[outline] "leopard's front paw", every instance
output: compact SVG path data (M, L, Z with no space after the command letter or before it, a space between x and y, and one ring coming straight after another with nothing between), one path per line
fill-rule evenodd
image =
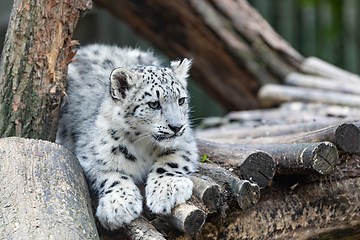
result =
M170 215L171 209L175 206L185 202L192 196L193 182L189 178L185 177L164 176L162 177L150 174L147 182L146 191L146 201L147 205L152 212L158 214Z
M96 214L100 222L106 229L113 230L117 229L126 225L139 216L142 211L142 197L139 190L136 188L131 189L127 188L126 190L122 189L115 189L106 192L100 197L99 202L97 209Z

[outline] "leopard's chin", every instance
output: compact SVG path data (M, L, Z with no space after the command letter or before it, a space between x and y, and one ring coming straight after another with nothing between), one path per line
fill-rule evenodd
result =
M168 135L163 134L159 135L154 134L156 135L152 135L155 140L159 142L168 141L170 141L178 137L180 136L178 135L174 135L176 134L171 135L167 134Z

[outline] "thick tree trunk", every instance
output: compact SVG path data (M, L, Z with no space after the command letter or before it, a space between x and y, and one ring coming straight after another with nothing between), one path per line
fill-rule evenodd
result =
M0 139L0 209L0 235L2 239L99 239L92 212L90 198L85 177L82 173L82 168L74 155L59 145L45 141L12 137Z
M228 110L256 108L260 105L256 95L258 88L265 83L278 82L291 72L299 69L304 58L282 39L258 13L255 9L250 6L245 0L192 0L170 1L152 0L140 1L118 0L94 0L98 5L107 9L128 23L148 39L158 48L172 59L182 57L194 58L194 65L191 74L194 78L208 93Z
M64 93L66 83L67 67L74 55L72 50L76 42L71 40L74 28L78 20L91 6L91 0L71 0L67 1L55 0L33 0L27 1L15 0L3 50L0 67L0 137L17 136L44 139L54 141L56 136L58 116L62 97Z

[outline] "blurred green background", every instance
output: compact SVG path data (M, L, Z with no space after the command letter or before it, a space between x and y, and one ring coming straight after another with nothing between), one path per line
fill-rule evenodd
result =
M312 56L316 56L326 61L344 69L355 73L360 74L360 33L359 29L360 17L360 0L249 0L249 3L255 7L260 13L280 35L284 37L287 41L305 57ZM98 42L128 46L139 47L145 49L152 48L151 44L137 34L126 24L118 20L104 10L95 7L79 22L73 39L79 40L81 44L93 43ZM200 119L210 116L220 116L226 113L217 103L212 100L191 80L189 88L192 98L192 115L196 124ZM0 48L2 49L12 5L12 0L0 1ZM163 55L164 62L169 61ZM155 54L161 55L160 51Z

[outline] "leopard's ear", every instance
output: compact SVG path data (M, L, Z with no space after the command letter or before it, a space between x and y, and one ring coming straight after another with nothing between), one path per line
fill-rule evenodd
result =
M126 93L135 83L136 76L130 71L126 69L122 68L117 68L112 71L112 72L110 76L110 93L113 99L117 99L120 100L125 98L126 94Z
M189 76L189 71L193 60L185 58L182 60L172 61L171 60L170 65L177 78L181 84L185 87L187 86L187 79Z

